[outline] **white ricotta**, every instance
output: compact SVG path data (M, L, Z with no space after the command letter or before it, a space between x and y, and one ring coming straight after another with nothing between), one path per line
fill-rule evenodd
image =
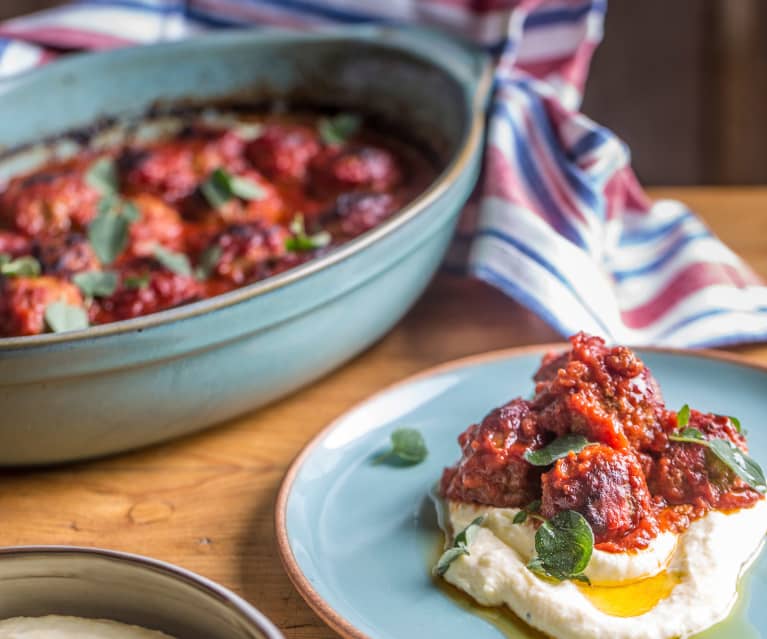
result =
M488 509L485 525L479 530L470 548L470 555L459 556L450 566L445 575L446 580L469 594L479 603L486 606L506 605L518 616L534 627L555 638L568 639L592 639L596 637L611 637L623 639L668 639L688 636L712 626L726 617L735 602L739 577L761 546L767 529L767 502L763 498L754 507L727 514L715 511L695 522L677 539L660 541L645 551L624 554L595 552L590 563L601 562L596 575L613 583L616 575L656 574L659 565L678 579L677 585L649 611L633 617L622 617L610 615L597 608L573 581L555 583L541 579L525 568L534 551L530 539L532 527L510 524L515 509ZM455 532L462 530L478 513L476 506L462 507L451 502L448 509L449 524ZM594 572L590 564L587 574Z
M99 619L91 619L54 615L38 617L15 617L0 621L0 639L172 639L169 635L137 626L124 624L115 621Z
M594 585L607 585L624 584L644 579L658 574L668 567L677 544L678 535L671 533L662 533L653 540L647 548L625 553L610 553L595 549L585 573ZM524 524L513 524L513 518L520 510L513 508L496 508L458 502L449 502L448 508L454 532L459 532L479 515L485 514L485 525L503 542L514 550L526 564L535 554L534 541L536 529L534 522L530 517Z

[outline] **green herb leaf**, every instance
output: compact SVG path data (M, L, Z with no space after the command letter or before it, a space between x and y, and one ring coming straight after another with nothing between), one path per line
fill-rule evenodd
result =
M685 427L689 424L690 414L690 410L689 405L685 404L677 413L677 426L680 430Z
M217 266L223 252L221 246L217 244L213 244L204 251L200 257L198 265L195 270L195 277L199 280L207 280Z
M537 554L528 564L529 570L556 580L575 579L582 581L588 581L583 572L588 565L593 551L594 539L593 531L584 517L575 511L567 510L558 513L539 527L535 536L535 547Z
M735 428L738 433L742 433L742 429L740 420L737 418L733 416L728 416L729 419Z
M294 236L285 239L285 247L287 251L299 252L317 249L328 245L332 239L330 233L323 231L310 236L306 232L304 218L302 214L297 214L294 218L289 227Z
M535 515L540 509L541 503L541 499L536 499L526 506L519 511L513 518L512 523L517 524L523 523L527 520L528 516Z
M535 450L527 450L524 454L524 459L534 466L546 466L552 464L557 460L566 456L572 451L577 453L590 444L590 443L584 436L571 433L558 438L542 448Z
M259 200L265 197L265 190L257 183L250 179L234 175L222 168L214 170L200 186L200 190L210 205L216 209L220 208L229 201L236 197L246 200Z
M149 273L145 273L140 275L132 276L125 277L123 281L123 286L127 289L131 289L133 290L146 288L150 284L151 277Z
M414 465L419 463L425 459L428 453L423 437L419 431L411 428L399 428L392 432L391 436L392 448L388 451L376 459L376 463L388 459L393 458L407 465Z
M527 520L528 514L526 510L522 509L515 515L512 521L513 524L519 524L523 523Z
M153 251L154 258L170 271L183 276L192 276L192 269L188 258L185 254L173 252L158 244L155 244Z
M755 490L762 493L767 492L767 481L761 467L757 462L728 440L720 439L709 440L709 449L725 464L748 485Z
M669 435L669 439L673 441L688 443L700 443L707 444L707 441L699 429L688 427L683 429L677 434L673 434Z
M129 225L141 216L134 204L130 203L115 195L103 196L98 205L98 211L97 215L88 227L88 238L97 256L103 264L110 264L120 255L127 245L129 236Z
M72 279L75 284L79 287L85 297L89 298L98 297L107 297L113 294L117 287L118 281L118 277L115 272L107 271L89 271L76 274Z
M37 259L31 256L25 256L15 259L11 259L11 255L3 254L0 258L0 275L8 277L38 277L41 273L41 266Z
M478 532L484 521L484 515L476 518L462 531L455 537L453 545L442 554L432 571L435 576L443 576L447 571L452 562L462 555L470 555L469 547L473 542Z
M88 316L84 308L67 304L63 302L55 302L48 305L45 309L44 318L49 328L56 333L74 330L78 330L88 328L89 324Z
M115 162L113 158L108 157L104 157L93 162L85 174L85 182L90 186L95 189L103 196L117 195L119 188L119 181Z
M686 428L677 435L673 434L669 435L669 439L676 442L689 443L705 446L722 462L748 485L755 490L762 493L767 492L767 481L760 465L752 458L728 440L722 439L715 439L707 440L699 430L694 428Z
M341 113L331 117L326 117L319 120L318 127L318 132L323 142L328 145L343 144L356 134L360 128L362 123L362 119L359 115L347 113Z

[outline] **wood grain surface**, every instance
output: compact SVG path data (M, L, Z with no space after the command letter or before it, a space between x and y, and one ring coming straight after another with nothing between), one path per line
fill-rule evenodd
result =
M269 407L200 434L157 447L105 460L46 470L4 472L0 482L1 544L71 544L103 547L144 554L181 565L217 581L239 593L269 616L291 639L328 639L336 636L312 612L293 589L283 571L274 545L273 504L283 474L300 449L327 423L370 394L423 368L458 357L494 349L559 340L559 336L540 320L497 291L477 282L440 274L417 305L391 333L365 353L321 381ZM767 189L686 188L652 191L655 197L677 197L688 202L734 250L742 255L761 275L767 277ZM751 345L729 349L767 364L767 345Z

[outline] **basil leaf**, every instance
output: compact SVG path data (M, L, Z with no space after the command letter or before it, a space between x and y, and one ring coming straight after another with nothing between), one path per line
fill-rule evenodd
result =
M463 546L454 546L444 551L431 573L436 576L443 576L447 571L451 563L461 555L468 555L470 554L467 548Z
M524 459L534 466L546 466L552 464L557 460L566 456L572 451L577 453L590 444L590 443L584 436L571 433L558 438L542 448L534 450L527 450L524 454Z
M541 503L541 499L536 499L526 506L521 509L513 518L512 523L516 524L520 524L525 522L530 515L535 515L540 509Z
M266 194L264 188L256 182L254 180L236 175L231 175L229 184L231 192L237 197L249 201L261 200L265 198Z
M252 180L231 174L222 167L214 170L200 186L200 190L208 202L214 209L218 209L232 199L236 197L246 200L259 200L265 198L265 191L259 184Z
M140 275L132 276L125 277L123 281L123 286L127 289L133 290L146 288L150 284L151 277L149 273L145 273Z
M677 426L680 430L685 427L689 424L690 414L690 407L686 404L677 412Z
M89 298L98 297L107 297L113 294L117 287L118 281L118 277L115 272L107 271L88 271L75 274L72 280L80 289L84 296Z
M737 418L733 416L728 416L729 419L732 423L738 433L742 433L742 429L740 420Z
M512 521L513 524L519 524L523 523L527 520L528 514L526 510L522 509L515 515Z
M12 257L10 253L0 252L0 266L2 266L12 261Z
M669 439L673 441L688 443L698 443L707 444L708 442L699 429L687 427L683 429L677 434L670 434Z
M728 440L720 439L716 439L708 441L708 447L714 455L718 458L725 464L748 485L755 490L762 493L767 492L767 482L763 470L757 462Z
M93 162L85 174L85 182L90 186L96 190L103 196L116 195L119 189L119 181L115 162L113 158L108 157L104 157Z
M357 133L361 126L362 120L359 115L347 113L341 113L331 117L326 117L319 120L318 127L318 132L323 142L328 145L344 144L349 139Z
M217 266L223 252L221 246L217 244L213 244L204 251L200 257L198 265L195 270L195 277L199 280L207 280Z
M179 275L188 276L192 276L192 269L188 258L185 254L173 252L156 243L153 250L153 257L167 269Z
M129 237L128 231L131 223L137 219L140 215L136 206L116 196L104 196L99 202L97 215L88 227L88 238L96 255L103 264L111 264L123 251L127 245Z
M8 277L38 277L41 273L41 266L37 259L31 256L25 256L12 260L8 254L3 254L2 260L0 260L0 275Z
M472 521L465 529L456 535L452 546L443 552L432 571L435 576L443 576L447 571L452 562L462 555L469 555L470 553L468 549L476 537L484 521L484 516L479 516Z
M426 457L428 453L424 440L420 432L414 429L408 428L400 428L392 432L391 436L392 448L388 451L376 459L376 463L393 457L407 465L414 465L423 461Z
M49 328L56 333L74 330L78 330L88 328L89 324L88 315L84 308L67 304L63 302L54 302L46 306L44 314L45 321Z
M310 236L306 232L304 218L302 214L297 214L294 218L289 227L294 236L285 239L285 247L287 251L299 252L317 249L326 246L331 242L332 236L326 230Z
M587 579L582 573L588 565L593 552L594 538L593 531L585 518L575 511L567 510L558 513L539 527L535 536L535 547L537 554L527 565L530 570L557 580L574 579L582 581Z
M669 439L677 442L698 444L706 447L722 462L748 485L753 489L762 493L767 492L767 482L761 466L752 458L728 440L722 439L716 439L706 440L700 430L693 428L686 428L677 435L673 434L669 435Z

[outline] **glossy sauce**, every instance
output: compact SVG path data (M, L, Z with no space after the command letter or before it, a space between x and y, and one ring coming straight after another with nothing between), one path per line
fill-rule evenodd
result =
M582 593L587 596L593 605L607 614L625 617L637 616L649 611L659 601L671 593L679 578L664 571L655 577L625 586L611 587L578 586ZM442 578L432 577L434 585L457 605L490 623L507 639L546 639L547 635L530 626L505 606L493 607L481 606L471 597ZM726 619L705 631L695 635L690 639L759 639L763 635L747 620L747 609L752 579L752 569L745 572L740 581L735 605ZM427 568L429 573L444 550L444 541L442 536L428 557Z
M390 133L367 126L360 114L323 115L302 113L286 115L238 114L213 123L199 115L158 137L146 139L137 134L111 146L88 147L0 183L0 337L34 335L52 328L47 311L56 302L82 310L91 324L102 324L146 315L210 297L268 278L321 256L384 223L429 186L437 173L424 154ZM112 279L106 290L91 291L77 277L83 273L107 274ZM99 166L101 179L93 182Z

